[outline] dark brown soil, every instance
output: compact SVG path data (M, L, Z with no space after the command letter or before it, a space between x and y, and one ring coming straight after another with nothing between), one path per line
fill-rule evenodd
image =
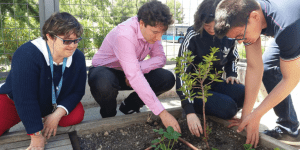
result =
M157 121L159 123L156 126L152 124L150 125L146 123L135 124L124 128L120 128L116 130L108 131L86 135L78 135L80 146L82 150L143 150L150 146L151 146L151 141L161 136L152 130L162 128L161 122ZM208 120L207 123L212 128L212 132L209 136L209 144L210 148L216 148L220 150L245 150L243 145L247 139L234 131L228 128L211 120ZM198 148L203 150L207 149L205 142L201 138L191 135L187 125L186 119L178 119L182 132L182 138L189 142ZM173 150L188 150L191 149L180 141L174 145ZM269 150L269 149L258 144L257 150Z

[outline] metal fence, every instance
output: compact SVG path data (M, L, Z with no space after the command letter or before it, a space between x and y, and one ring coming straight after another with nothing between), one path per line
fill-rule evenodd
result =
M84 32L82 36L83 40L79 43L78 48L80 50L85 54L87 60L90 60L101 45L103 40L108 32L118 24L128 18L136 15L138 9L141 5L150 0L6 0L0 2L0 72L6 72L10 70L10 63L14 52L19 46L28 41L39 37L41 32L40 30L43 23L54 11L67 12L75 16L84 27ZM194 14L198 6L203 0L159 0L161 1L169 6L176 22L174 23L163 36L162 41L166 56L168 61L172 61L178 54L180 43L185 34L187 28L193 24ZM244 45L239 45L239 52L241 59L245 58ZM265 38L261 38L266 42Z

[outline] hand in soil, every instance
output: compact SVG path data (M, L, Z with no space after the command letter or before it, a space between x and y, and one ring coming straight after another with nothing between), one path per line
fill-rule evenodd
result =
M253 147L256 148L259 141L259 125L261 117L260 116L255 114L255 112L252 112L252 113L245 117L245 119L243 119L237 130L237 132L238 132L242 131L246 126L247 137L246 144L250 144L255 146Z
M195 113L191 113L187 115L187 121L189 129L192 135L197 135L195 136L200 137L200 133L203 134L203 131L200 120L199 119Z
M181 130L179 125L176 119L169 113L165 110L163 110L159 115L160 119L161 117L162 122L166 128L169 126L173 127L174 130L180 133L181 133Z
M242 121L241 119L237 118L233 118L230 120L227 121L231 123L226 127L230 128L234 126L239 126Z

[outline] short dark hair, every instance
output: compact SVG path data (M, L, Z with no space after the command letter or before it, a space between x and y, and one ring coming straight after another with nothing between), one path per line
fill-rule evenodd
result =
M261 9L259 3L255 0L222 0L219 4L216 9L215 18L215 28L214 26L215 31L215 35L219 38L221 38L225 36L231 28L236 27L244 26L246 24L246 20L252 11Z
M193 26L195 31L201 34L202 34L204 25L205 23L209 23L213 21L214 21L215 15L215 11L218 4L221 0L204 0L198 7L198 8L195 14L194 15L194 24Z
M154 0L149 2L148 2L141 6L138 11L137 15L138 17L138 21L142 20L145 24L145 26L149 25L154 27L154 26L158 25L162 25L166 28L164 29L167 30L169 25L173 24L174 22L173 17L168 6L164 4L163 4L159 1Z
M43 39L47 41L48 40L46 36L46 34L49 34L53 39L55 35L65 35L63 36L68 37L72 34L76 34L77 38L81 36L83 32L83 28L82 26L75 17L70 14L66 12L58 13L60 12L55 12L47 19L42 29Z

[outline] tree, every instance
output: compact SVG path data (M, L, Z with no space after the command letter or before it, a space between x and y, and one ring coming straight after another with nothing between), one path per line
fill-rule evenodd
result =
M75 16L82 25L84 29L84 31L82 36L83 40L79 43L78 48L79 50L83 51L86 57L92 57L95 53L95 52L101 45L105 37L112 28L114 27L113 24L109 23L110 18L109 16L109 12L108 8L112 5L111 4L109 0L72 0L72 2L70 5L70 0L60 0L60 12L67 12Z
M129 18L137 15L138 10L142 5L148 1L149 0L115 0L111 6L111 12L110 14L111 18L108 22L115 25L115 26L125 21Z
M184 15L183 16L183 11L181 7L181 3L177 0L176 1L176 9L175 6L174 0L167 0L167 5L170 9L171 13L172 13L174 18L176 17L175 22L176 23L180 24L183 23ZM175 9L176 14L174 14L174 7Z
M2 3L0 3L0 41L0 64L10 64L11 59L13 54L17 48L26 42L30 40L40 36L39 15L39 9L38 0L23 0L13 1L5 1Z

